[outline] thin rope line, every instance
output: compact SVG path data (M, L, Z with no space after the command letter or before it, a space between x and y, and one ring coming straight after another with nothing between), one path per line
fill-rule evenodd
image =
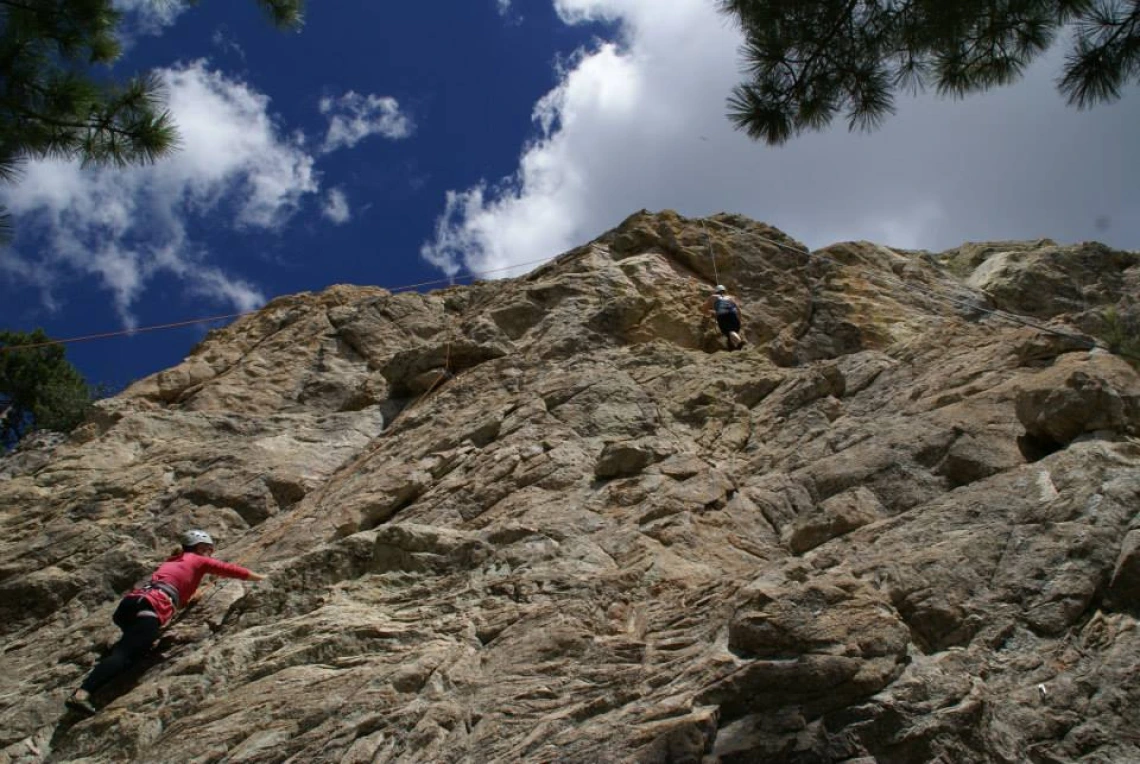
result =
M702 219L702 227L704 231L706 240L706 244L712 263L714 274L714 280L717 285L721 283L718 275L715 255L712 248L711 241L704 219Z
M265 306L247 311L203 317L142 327L105 332L28 344L0 346L0 353L16 350L27 350L56 345L60 345L143 333L247 316L263 311ZM541 258L481 272L481 274L470 274L391 287L385 290L392 294L428 286L453 285L456 279L474 279L484 275L503 272L526 266L550 261L555 258Z
M245 311L243 312L204 317L156 325L152 325L131 329L112 331L29 344L0 346L0 352L22 349L32 349L49 346L81 342L180 327L196 324L245 316L257 311Z

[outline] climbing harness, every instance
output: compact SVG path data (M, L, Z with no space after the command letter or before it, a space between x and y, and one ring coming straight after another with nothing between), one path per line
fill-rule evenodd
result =
M179 593L176 588L168 584L161 582L154 582L152 581L141 587L141 591L157 591L168 597L173 607L176 611L181 607Z

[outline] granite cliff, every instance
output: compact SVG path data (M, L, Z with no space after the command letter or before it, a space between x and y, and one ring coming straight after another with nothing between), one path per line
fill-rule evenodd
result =
M522 277L420 294L346 285L283 298L205 338L182 364L131 385L68 438L36 437L0 461L0 762L296 762L1116 762L1140 759L1140 632L1140 376L1128 360L1093 343L1140 327L1140 255L1092 243L990 242L933 254L848 242L810 253L780 230L734 215L690 220L668 213L634 215L617 228ZM100 696L101 713L80 721L61 702L118 633L108 620L118 595L154 567L185 527L203 527L220 537L219 556L269 573L263 583L219 582L174 624L144 667ZM748 346L730 354L700 306L718 279L742 300Z

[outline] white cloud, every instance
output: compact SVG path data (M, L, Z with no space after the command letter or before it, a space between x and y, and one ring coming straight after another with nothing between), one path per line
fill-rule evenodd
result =
M333 188L328 191L322 209L322 214L333 223L339 225L346 223L351 219L351 212L345 192L339 188Z
M827 132L802 136L781 148L763 147L735 131L725 116L727 96L740 77L740 32L706 0L553 0L560 18L569 25L598 20L615 24L616 37L578 52L559 67L560 83L534 106L535 138L522 148L517 172L497 182L485 179L447 194L434 237L421 249L424 258L451 274L463 267L480 273L556 254L594 237L638 209L675 209L689 216L728 210L772 223L815 247L839 240L865 238L902 247L947 248L965 240L1051 236L1064 241L1095 237L1125 247L1140 247L1140 177L1126 170L1140 160L1131 125L1140 124L1140 92L1132 87L1120 103L1083 112L1067 108L1053 85L1063 50L1034 65L1021 83L962 101L899 97L899 113L875 133L848 133L842 124ZM1108 232L1096 228L1097 217L1114 221Z
M50 312L56 312L60 306L53 293L53 289L56 285L56 275L52 269L43 267L21 256L9 247L0 247L0 275L33 287L40 293L42 305Z
M523 22L523 17L518 11L512 0L496 0L496 10L501 19L509 26L520 26Z
M113 0L113 7L125 15L118 31L125 45L130 46L136 35L160 35L167 27L172 25L183 12L189 8L189 4L178 0Z
M364 96L351 91L337 98L325 97L319 101L319 111L329 118L329 127L321 150L326 153L342 148L351 148L369 135L378 135L395 140L409 137L415 128L409 116L401 112L396 98L371 95Z
M44 237L35 268L29 271L29 259L12 253L6 274L44 287L70 277L93 277L111 293L124 324L133 326L132 305L156 274L165 273L180 279L188 292L247 311L265 301L255 285L210 262L209 253L189 238L186 225L192 220L207 220L211 226L277 231L287 223L305 195L319 191L311 157L298 138L282 137L268 113L269 99L246 84L209 69L203 61L158 71L168 89L168 105L179 128L182 150L152 166L86 171L73 162L45 161L30 164L19 186L0 189L3 201L16 217L17 252L27 237Z
M236 192L237 220L239 224L267 228L279 227L295 212L302 195L317 192L318 185L313 172L314 159L306 152L301 137L288 138L280 135L268 111L269 99L243 83L206 69L204 62L199 61L182 68L163 70L163 78L169 90L169 104L183 141L183 148L169 160L160 163L148 173L161 190L172 192L188 191L197 206L212 206L225 196Z
M225 26L221 26L215 30L211 37L211 41L214 46L225 53L231 53L237 56L244 61L246 57L244 49L236 40Z

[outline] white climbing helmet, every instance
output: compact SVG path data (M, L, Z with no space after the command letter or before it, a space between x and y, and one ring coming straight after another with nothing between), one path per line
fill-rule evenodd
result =
M717 285L715 289L715 292L719 294L720 293L725 293L727 290L725 286L723 285Z
M215 542L210 535L205 531L194 529L196 530L189 530L183 533L180 539L181 545L185 548L190 548L203 543L213 546Z

